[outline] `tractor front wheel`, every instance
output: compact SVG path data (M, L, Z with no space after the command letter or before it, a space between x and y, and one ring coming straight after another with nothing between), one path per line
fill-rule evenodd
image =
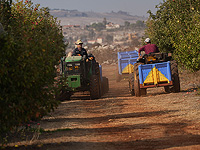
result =
M56 97L57 100L61 101L70 100L72 93L68 91L62 90L60 92Z

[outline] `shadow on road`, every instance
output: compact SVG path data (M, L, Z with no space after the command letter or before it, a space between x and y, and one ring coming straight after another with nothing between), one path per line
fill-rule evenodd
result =
M96 124L104 122L108 122L109 119L113 119L130 118L146 117L150 117L157 116L167 114L169 113L179 111L177 110L165 110L167 111L162 111L146 112L129 113L127 114L120 114L108 115L100 117L83 118L62 118L64 117L60 118L59 117L48 119L44 119L41 121L46 122L44 121L49 122L81 122L82 124L85 123L94 123L92 124L96 123Z
M181 123L171 123L165 124L167 123L149 124L138 124L130 126L123 126L106 128L88 129L75 129L63 132L63 130L61 135L58 130L58 132L50 133L44 133L47 134L42 136L39 140L44 140L42 139L50 138L50 136L54 136L54 138L77 137L85 136L89 133L93 133L94 132L96 136L101 135L108 135L112 134L110 132L114 134L119 134L123 131L135 130L140 129L150 129L154 126L159 126L164 127L166 131L164 136L160 138L145 139L135 140L124 141L124 139L121 139L121 141L107 142L95 142L97 141L91 142L92 141L86 142L74 142L48 143L43 145L21 146L23 147L14 148L8 147L5 149L10 150L14 150L12 149L19 150L121 150L119 149L128 150L154 150L170 148L176 147L191 146L199 145L200 143L200 135L195 135L189 134L184 132L183 128L187 126L187 123L183 123L179 122ZM78 134L76 134L76 130L79 130ZM173 134L170 134L170 132L173 132ZM176 133L175 135L174 133L175 131Z

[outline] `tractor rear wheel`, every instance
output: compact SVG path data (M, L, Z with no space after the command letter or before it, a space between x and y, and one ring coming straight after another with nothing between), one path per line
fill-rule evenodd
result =
M168 86L164 86L165 91L166 93L170 93L171 91L170 87Z
M99 92L100 96L99 99L101 97L102 93L102 87L101 83L102 85L101 80L101 76L99 64L97 61L95 64L95 75L97 75L99 79L99 90L100 94Z
M171 91L176 93L179 92L180 92L180 83L178 70L178 66L176 62L177 61L171 61L171 72L172 76L173 86L171 89Z
M147 89L145 88L140 88L139 77L139 73L138 66L144 63L135 63L134 66L134 73L132 73L132 77L131 82L133 79L134 86L133 84L134 92L134 93L136 97L140 97L142 95L146 95L147 93ZM132 90L132 92L131 95L133 92Z
M142 64L143 63L135 63L134 66L134 74L133 72L134 78L134 89L135 95L136 97L140 97L141 95L141 91L139 81L139 73L138 66ZM143 96L145 92L142 92ZM144 91L143 89L142 91Z
M100 86L99 76L97 75L92 75L90 81L90 95L91 99L97 99L101 97Z

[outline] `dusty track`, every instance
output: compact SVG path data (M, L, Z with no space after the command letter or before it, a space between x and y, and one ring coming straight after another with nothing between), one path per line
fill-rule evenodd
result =
M100 99L96 100L90 100L87 94L81 95L77 94L72 97L72 100L63 102L55 112L51 113L51 116L46 116L41 122L41 127L47 130L54 130L54 132L45 132L40 135L39 139L30 144L29 142L25 142L13 143L19 145L27 144L31 146L23 146L16 149L58 150L144 150L155 150L159 149L178 150L195 150L200 149L200 97L193 88L193 84L199 83L199 77L193 78L191 82L185 81L188 77L183 74L181 76L181 85L182 91L179 93L165 93L163 88L156 88L148 89L148 94L144 97L137 98L134 96L130 96L128 89L128 83L127 79L123 79L120 83L115 82L115 66L103 66L103 75L109 78L110 91Z

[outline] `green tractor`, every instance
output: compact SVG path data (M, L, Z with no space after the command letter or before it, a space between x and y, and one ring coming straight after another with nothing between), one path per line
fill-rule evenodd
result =
M61 101L65 100L69 100L73 93L83 91L89 91L90 93L90 98L92 99L96 99L100 98L102 94L102 89L101 91L102 86L101 81L102 80L101 71L99 63L95 61L95 59L90 60L84 56L73 56L69 57L64 57L61 59L60 70L61 77L60 79L61 87L62 87L59 93L56 97L57 99Z

